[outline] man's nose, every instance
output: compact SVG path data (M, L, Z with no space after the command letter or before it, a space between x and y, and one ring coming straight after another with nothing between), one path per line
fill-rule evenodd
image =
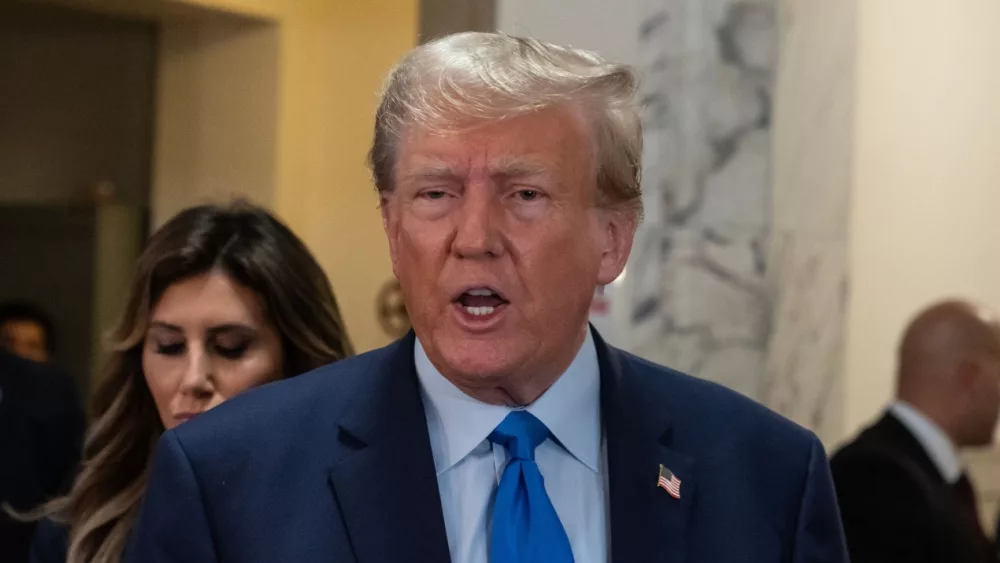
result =
M497 257L503 254L504 249L499 229L500 225L502 209L492 186L482 185L470 185L466 190L456 215L456 231L453 243L453 252L460 257L469 259Z

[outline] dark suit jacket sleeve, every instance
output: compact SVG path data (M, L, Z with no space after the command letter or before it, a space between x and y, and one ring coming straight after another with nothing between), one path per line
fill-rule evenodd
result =
M847 563L848 559L846 546L828 461L824 450L818 439L813 438L809 455L807 471L796 530L793 562L798 563Z
M85 419L79 395L74 384L67 377L57 374L62 378L57 388L51 391L59 394L52 397L53 405L57 407L57 411L47 422L44 448L41 453L47 457L46 466L51 468L51 473L48 478L47 490L63 495L69 491L81 457L83 436L85 427Z
M175 434L169 430L162 436L156 452L145 499L137 527L135 541L126 552L125 563L214 563L218 561L205 505L197 475Z
M68 528L64 525L56 523L48 519L43 519L38 523L32 540L29 559L29 563L66 563L68 551Z
M833 471L851 559L855 563L916 563L929 560L931 547L927 539L930 531L926 519L933 509L928 504L927 496L916 479L898 462L884 455L875 453L854 452L850 455L835 459Z

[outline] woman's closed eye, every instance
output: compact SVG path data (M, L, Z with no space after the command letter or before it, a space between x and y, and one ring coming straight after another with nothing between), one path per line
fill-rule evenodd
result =
M218 341L213 344L213 350L219 355L227 359L238 359L243 357L248 350L251 344L251 339L243 339L238 341Z
M182 354L185 349L185 344L182 340L181 342L175 342L155 343L155 350L157 354L168 356L174 356Z

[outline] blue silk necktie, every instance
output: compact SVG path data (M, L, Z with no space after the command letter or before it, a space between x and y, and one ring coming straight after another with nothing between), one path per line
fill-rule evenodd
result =
M541 421L526 411L513 411L490 435L488 440L507 449L509 460L501 477L494 504L490 545L490 563L573 563L573 556L568 537L545 490L543 478L534 459L535 450L549 435L549 431Z

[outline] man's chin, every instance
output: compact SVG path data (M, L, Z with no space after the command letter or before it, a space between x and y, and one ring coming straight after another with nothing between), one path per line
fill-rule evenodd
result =
M486 382L503 380L511 374L519 364L517 358L521 356L517 343L500 338L484 339L477 336L464 338L455 338L439 339L435 344L440 360L444 365L438 367L443 372L470 382L480 381Z

